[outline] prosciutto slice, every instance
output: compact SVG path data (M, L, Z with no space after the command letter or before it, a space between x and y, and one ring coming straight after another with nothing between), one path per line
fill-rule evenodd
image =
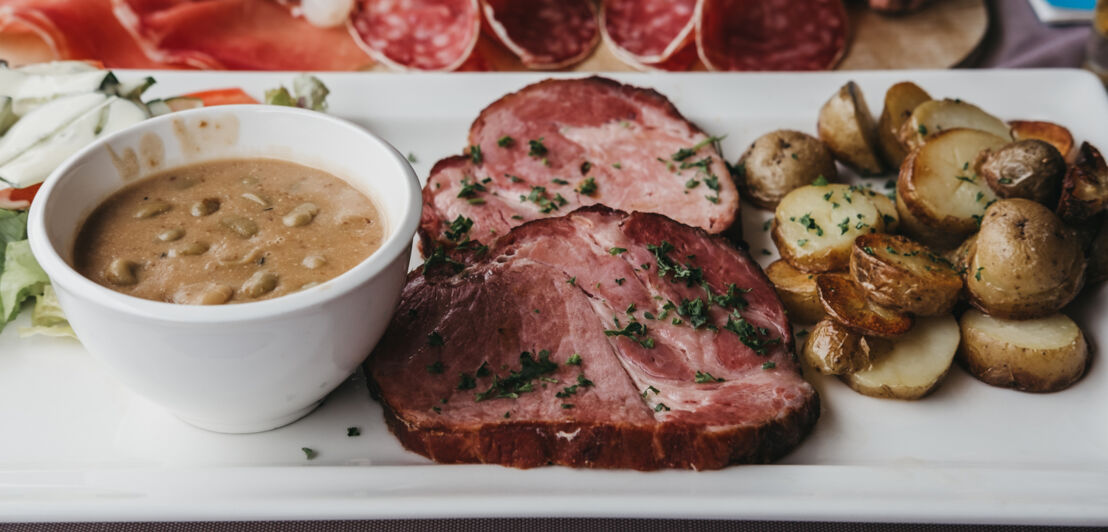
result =
M666 68L668 61L692 43L697 0L604 0L601 9L601 28L605 40L620 59L634 66L642 68ZM678 60L677 65L684 63Z
M701 60L711 70L820 70L832 68L843 55L846 47L848 18L842 0L700 0L696 21L696 43Z
M198 68L248 70L352 70L367 67L373 62L357 45L343 28L318 28L291 15L288 8L270 0L110 0L119 21L130 33L148 58L154 61Z
M56 60L98 60L109 68L158 68L167 66L147 56L113 14L109 0L4 0L0 5L0 31L7 33L34 33L52 52Z
M596 10L591 0L480 0L486 23L490 33L521 60L524 66L534 69L558 69L578 63L592 53L599 41Z
M480 31L480 16L477 0L358 0L348 25L358 44L375 59L397 69L435 70L448 71L457 69L465 63L476 45Z

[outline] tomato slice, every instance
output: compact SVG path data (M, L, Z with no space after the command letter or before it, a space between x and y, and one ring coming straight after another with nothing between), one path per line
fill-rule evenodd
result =
M256 104L260 103L240 88L223 88L196 92L182 95L183 97L199 99L203 102L205 106L212 106L236 104Z
M28 207L41 186L41 183L20 189L10 188L0 190L0 208L7 209L24 209Z

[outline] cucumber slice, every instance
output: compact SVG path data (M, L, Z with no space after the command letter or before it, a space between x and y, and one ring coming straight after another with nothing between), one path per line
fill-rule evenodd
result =
M135 80L127 82L121 82L115 89L115 94L121 97L136 100L140 98L145 91L155 84L155 78L148 76L139 80Z
M120 83L111 71L99 70L61 74L29 74L21 70L0 69L0 96L12 97L14 110L18 115L22 116L42 105L63 96L94 92L94 91L113 92Z
M165 100L165 103L172 112L181 111L191 109L199 108L204 106L202 99L187 97L173 97Z
M99 136L106 135L136 123L146 118L146 111L137 104L129 100L116 97L110 97L100 105L83 114L48 138L29 149L10 161L0 166L0 179L16 188L23 188L41 182L59 165L67 158L89 144Z
M148 101L144 105L146 106L150 116L159 116L173 112L171 110L164 100L158 99Z
M92 109L104 104L108 96L101 93L89 93L60 98L45 105L26 115L12 126L0 140L0 164L6 163L47 138Z
M2 135L18 120L18 116L14 113L12 101L11 97L0 97L0 135Z
M102 70L85 61L54 61L50 62L36 63L15 68L15 70L29 74L43 74L47 75L70 74Z

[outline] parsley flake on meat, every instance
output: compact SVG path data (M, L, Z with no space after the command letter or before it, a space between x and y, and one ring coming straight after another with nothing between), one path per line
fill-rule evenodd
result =
M647 336L648 331L646 326L639 322L633 319L624 327L622 327L618 318L612 318L617 329L604 331L605 336L624 336L636 342L643 347L648 348L653 348L655 344L653 339Z
M475 180L474 179L471 183L468 176L460 181L462 187L457 196L459 198L471 198L476 196L477 192L484 192L488 189L483 185Z
M710 373L705 372L697 371L695 375L695 383L701 383L724 382L725 379L712 376Z
M514 143L513 137L506 135L499 137L497 142L498 146L504 148L511 147Z
M445 340L436 330L427 335L427 341L428 345L435 347L436 346L441 346L445 345Z
M480 145L471 145L469 148L469 155L471 160L473 164L478 165L482 164L483 160L483 154Z
M508 376L503 378L493 374L491 386L485 391L477 393L475 397L476 402L492 399L507 398L516 399L522 393L530 392L534 390L533 380L555 371L559 365L549 359L550 353L547 349L538 352L538 360L535 360L530 352L524 351L520 356L521 370L510 372Z
M769 346L781 343L781 338L765 338L769 333L768 329L761 327L756 327L749 323L737 312L733 312L728 318L727 322L724 328L738 335L741 342L752 349L759 355L765 355Z
M580 193L584 195L592 196L597 190L597 185L594 178L590 177L580 182L576 190Z
M548 150L543 143L544 139L545 138L541 137L536 140L533 139L528 141L529 145L529 150L528 155L532 157L543 157L548 154Z
M721 141L726 136L719 137L711 136L689 148L681 148L670 157L675 161L682 161L691 157L698 151L705 146Z

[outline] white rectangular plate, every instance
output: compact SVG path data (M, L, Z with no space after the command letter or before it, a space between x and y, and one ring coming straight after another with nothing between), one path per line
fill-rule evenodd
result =
M712 472L672 471L651 472L576 470L554 467L522 471L493 466L439 466L402 449L384 426L379 406L368 397L363 376L355 375L310 416L285 428L255 435L220 435L190 427L119 386L75 341L42 338L18 339L19 321L0 333L0 520L152 520L439 517L480 516L580 516L1007 523L1108 524L1108 368L1097 356L1088 375L1069 390L1043 396L987 387L956 367L937 393L919 402L874 399L856 394L833 378L816 378L824 409L815 430L795 451L775 465L734 467ZM1108 97L1094 77L1079 71L952 71L792 74L619 74L612 77L665 93L687 117L714 135L728 134L722 148L732 162L757 135L782 127L813 133L820 105L849 78L859 83L878 112L886 87L903 79L914 80L936 97L960 97L1004 118L1045 119L1067 125L1076 137L1108 149ZM332 91L330 112L372 129L417 159L416 171L424 178L435 160L462 151L470 123L486 104L546 74L397 75L356 73L321 75ZM292 73L155 72L158 83L150 96L167 96L202 89L239 85L255 95L292 79ZM1108 342L1108 290L1102 285L1069 309L1096 345ZM777 256L761 226L769 214L744 204L744 227L754 257L766 264ZM307 461L301 447L317 450L317 458ZM360 427L362 436L346 437L347 427ZM887 178L866 180L882 191Z

